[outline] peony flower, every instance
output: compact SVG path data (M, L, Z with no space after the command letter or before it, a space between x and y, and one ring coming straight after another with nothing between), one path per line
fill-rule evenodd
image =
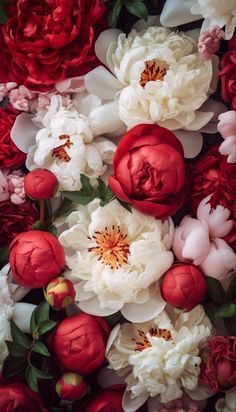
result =
M202 383L209 386L212 392L223 391L223 392L232 387L236 384L236 337L232 336L215 336L208 341L208 345L205 348L203 354L203 361L201 367L201 374L200 379Z
M53 95L49 110L43 119L43 128L39 130L36 136L36 144L30 148L26 163L28 169L43 168L47 169L57 176L59 184L59 190L67 190L72 191L81 189L80 174L82 173L94 178L104 174L108 164L112 164L112 159L116 146L112 142L105 138L98 135L101 129L96 128L96 119L93 121L89 113L95 116L93 103L97 108L100 104L96 99L88 97L86 109L88 110L88 115L79 114L75 109L69 110L63 107L61 98ZM85 105L86 101L80 102Z
M29 232L25 232L15 237L10 246L10 255L9 259L12 273L17 283L24 286L32 288L39 288L44 286L53 278L61 273L64 267L65 260L64 255L64 251L61 245L55 236L48 232L38 230L34 230Z
M59 379L56 384L56 391L59 397L64 400L74 400L81 399L86 394L87 390L86 384L82 376L78 374L71 372L67 372L62 375Z
M10 199L13 204L19 205L24 203L25 202L24 179L24 175L22 171L20 170L16 170L9 173L9 171L5 169L2 173L0 170L0 201L2 201Z
M185 181L185 168L183 156L183 148L174 134L168 130L155 125L149 125L143 124L130 129L123 137L119 143L113 161L113 174L109 179L109 185L117 197L126 202L131 203L136 208L145 214L156 216L158 218L164 219L172 215L178 211L185 201L184 185Z
M71 304L74 300L75 296L75 290L73 285L72 282L67 279L63 277L58 277L53 279L48 283L48 284L44 291L44 296L47 302L55 309L61 309L66 307Z
M99 316L107 316L120 310L126 319L139 322L150 319L163 310L165 303L160 295L158 280L169 268L173 261L173 254L169 250L171 246L173 225L171 221L161 221L149 216L144 215L134 209L130 212L125 209L115 199L107 205L101 208L99 198L85 206L80 205L68 218L69 229L62 233L59 239L61 243L65 248L66 261L71 271L65 274L74 284L76 291L76 299L81 310Z
M159 396L162 403L170 402L181 397L184 389L191 397L191 392L197 390L200 371L201 359L199 353L200 346L206 342L210 335L211 331L211 325L201 306L197 306L194 310L186 314L172 310L169 314L164 311L152 320L148 322L136 324L124 323L121 326L112 344L108 346L107 357L110 367L116 371L120 375L124 375L127 385L126 394L123 400L123 408L129 405L130 410L136 410L131 408L133 402L140 406L144 403L149 396L152 397Z
M106 343L109 333L109 326L103 318L96 317L82 313L63 320L58 324L53 336L53 350L57 363L64 369L83 374L89 374L96 370L103 362L105 358L105 351Z
M148 29L140 32L132 30L127 37L117 29L104 31L99 37L95 45L96 54L101 62L108 67L109 71L105 68L100 66L88 73L85 77L85 83L87 90L91 93L108 100L115 98L118 102L120 118L129 128L141 123L156 123L171 130L183 129L190 130L198 130L209 122L214 113L210 112L202 112L198 110L208 97L212 75L212 61L203 61L197 52L196 43L192 38L180 32L178 33L172 32L163 27L149 27Z
M6 97L8 96L9 92L17 86L17 84L13 82L10 82L6 83L1 83L0 86L0 102ZM1 77L1 73L0 75Z
M215 26L210 29L205 31L200 34L198 42L198 51L202 58L205 60L211 59L215 52L219 50L220 44L220 40L224 37L224 33L223 30L221 30L219 26Z
M234 412L236 409L236 386L234 386L225 393L225 398L219 398L215 405L216 411L217 412Z
M228 103L233 110L236 110L236 67L235 69L236 61L236 34L230 41L228 45L228 50L223 56L220 62L220 66L221 70L220 70L219 74L221 81L221 95L223 100Z
M56 194L58 187L58 182L57 178L54 174L49 171L45 169L35 169L28 173L25 178L24 183L24 188L27 195L32 199L38 200L43 199L47 199L51 198Z
M30 107L29 101L33 99L35 94L25 87L25 86L22 85L17 88L15 88L9 92L9 99L11 104L13 108L22 111L29 111Z
M80 410L80 409L76 412L103 412L107 411L118 412L123 412L122 403L122 398L124 390L121 388L110 388L112 389L108 389L98 392L84 408Z
M0 273L0 371L1 373L3 363L5 359L8 355L8 350L5 341L7 340L11 340L11 334L9 321L13 315L14 311L14 305L9 288L7 278L7 274L4 275L1 271ZM1 398L0 400L0 406L1 404Z
M16 412L20 411L29 412L49 412L43 405L42 400L39 394L33 391L25 384L21 382L9 382L7 381L0 384L0 410L6 412Z
M230 163L236 163L236 111L232 110L227 112L223 113L219 116L218 130L221 134L225 141L221 144L219 148L219 152L223 155L228 155L227 162Z
M229 137L220 145L219 150L220 154L223 155L228 156L227 158L227 162L233 164L231 163L236 163L236 134L235 136L231 136Z

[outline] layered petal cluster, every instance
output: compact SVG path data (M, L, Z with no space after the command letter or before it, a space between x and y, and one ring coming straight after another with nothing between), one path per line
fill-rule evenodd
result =
M11 340L11 336L10 327L9 321L13 314L14 310L14 306L9 287L7 279L7 274L2 271L0 273L0 372L2 369L3 362L8 354L8 350L5 341L7 340Z
M139 322L153 318L156 314L161 312L165 306L165 301L161 298L158 281L163 274L168 270L173 261L173 253L169 251L172 241L173 224L171 220L163 222L152 217L144 215L134 209L130 212L122 207L116 199L102 208L99 203L99 198L95 200L86 206L78 206L77 211L71 213L68 219L69 229L62 233L59 239L65 250L67 264L71 271L65 274L74 284L79 308L88 313L103 316L112 314L120 310L127 319Z
M218 130L221 134L222 138L223 136L224 142L220 145L219 149L219 152L223 155L227 155L227 162L230 163L236 163L236 110L232 110L227 112L223 113L219 116Z

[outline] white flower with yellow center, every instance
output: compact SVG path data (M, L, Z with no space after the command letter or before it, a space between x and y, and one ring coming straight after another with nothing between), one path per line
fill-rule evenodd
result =
M80 100L80 104L90 108L90 112L82 115L74 106L70 109L66 108L62 105L62 99L58 96L53 96L51 102L49 109L45 116L41 120L43 127L36 133L36 144L31 147L28 154L26 162L27 168L31 170L39 167L48 169L56 175L60 185L59 189L73 191L81 189L80 174L82 173L92 178L97 178L105 173L108 164L112 164L112 159L116 148L115 144L106 138L98 135L101 129L96 123L96 119L93 119L90 115L94 106L99 105L99 99L93 96L86 96Z
M195 392L198 386L198 381L201 359L199 355L199 348L209 338L211 331L211 325L208 319L205 315L203 308L199 305L193 311L186 313L182 313L176 310L169 310L169 314L164 311L157 316L151 321L139 324L135 324L125 323L121 325L115 338L113 331L108 342L107 353L107 357L110 367L120 375L124 375L127 386L126 393L123 400L123 406L124 410L132 411L132 403L140 406L150 397L159 396L162 403L166 403L172 400L180 398L185 390L191 397L191 392Z
M197 111L207 99L209 94L212 77L212 64L210 60L203 61L197 51L197 46L195 40L183 33L172 32L168 29L163 27L150 27L140 32L132 30L128 36L118 30L106 30L98 38L95 49L99 59L108 67L110 71L101 66L96 68L85 76L85 85L89 92L94 94L103 99L110 99L115 98L118 102L120 118L129 128L139 123L155 123L172 130L184 129L189 130L198 130L207 124L213 115L212 112Z
M152 217L144 215L133 209L131 213L121 206L117 200L112 201L107 205L101 208L99 199L96 199L87 206L80 206L68 218L69 229L62 233L59 239L65 250L67 264L71 271L65 275L74 283L79 308L88 313L101 316L107 316L120 310L127 319L137 322L147 321L163 310L165 303L160 294L158 280L169 268L173 261L173 254L169 249L171 248L173 232L173 224L171 220L163 222Z

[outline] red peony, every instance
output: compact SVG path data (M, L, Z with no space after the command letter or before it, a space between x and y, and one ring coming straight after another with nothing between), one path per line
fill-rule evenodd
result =
M219 74L221 79L221 93L223 100L229 104L233 110L236 110L236 34L229 42L228 50L223 56L220 62L220 66L221 70Z
M19 382L13 383L9 383L5 382L5 383L0 384L0 411L5 412L47 412L47 409L43 406L41 398L38 393L32 391L26 384Z
M26 158L25 154L19 150L10 137L10 133L16 118L16 116L8 114L0 107L0 168L12 168L16 169L23 164Z
M57 277L53 279L49 282L47 286L44 290L44 296L47 302L55 309L61 309L66 307L71 304L74 300L76 292L73 283L68 279L62 276L61 277Z
M172 132L157 125L140 124L129 130L123 137L118 145L113 161L113 168L114 175L109 177L109 185L117 197L126 202L130 203L136 208L145 214L156 216L157 218L164 219L172 215L178 211L183 204L185 199L184 189L185 175L185 169L182 145Z
M104 21L106 9L101 0L46 0L42 2L41 0L19 0L16 6L15 15L9 18L3 29L3 33L6 44L12 56L11 66L10 70L13 75L13 80L19 84L23 84L30 89L44 92L52 89L55 83L66 78L84 74L97 64L94 49L94 42L96 37L101 30L105 28ZM8 56L4 52L3 57L3 63Z
M43 199L48 199L54 196L58 188L58 181L55 175L51 172L45 169L36 169L26 174L24 181L24 186L25 192L30 198L38 200Z
M83 313L65 319L60 322L57 327L53 337L53 348L58 364L62 366L63 369L84 374L88 374L94 371L103 363L105 356L106 343L109 335L109 327L106 321L102 318Z
M10 255L9 260L13 276L16 282L20 285L32 288L39 288L44 286L53 278L62 272L65 263L64 250L57 238L48 232L37 230L31 230L33 231L22 233L15 238L10 245Z
M20 205L13 204L12 202L7 200L7 201L0 202L0 225L1 229L0 234L0 247L8 246L11 242L18 234L31 230L33 223L38 220L38 211L34 205L27 201Z
M195 165L190 174L190 184L191 188L190 199L190 204L193 211L196 214L197 209L200 202L209 195L212 195L210 201L211 207L214 209L219 204L231 211L231 215L230 217L235 223L233 228L225 240L232 245L236 240L236 220L235 222L236 214L236 170L235 165L227 163L227 158L219 153L219 147L218 146L211 147L208 151Z
M71 372L67 372L61 376L56 385L56 391L59 397L64 400L74 400L81 399L87 392L87 388L86 383L81 375Z
M207 286L203 275L199 269L195 266L191 264L186 263L177 263L172 266L166 273L163 278L161 286L161 291L163 299L169 304L174 307L180 309L184 311L190 311L198 305L205 295L207 291Z
M112 388L114 389L107 389L100 392L96 394L92 401L90 401L84 409L84 412L123 412L122 403L122 399L124 391L124 389L122 388L116 388L118 389Z
M222 336L216 336L208 341L208 348L204 351L203 355L203 359L201 367L200 381L205 384L209 386L212 392L225 391L236 385L236 337L234 336L229 337L229 336L224 337Z

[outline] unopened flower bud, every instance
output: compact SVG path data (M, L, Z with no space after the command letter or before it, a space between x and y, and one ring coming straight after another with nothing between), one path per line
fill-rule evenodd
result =
M56 391L60 398L64 400L76 400L80 399L85 395L87 391L87 387L85 382L82 376L79 374L71 372L67 372L62 375L58 381L56 385Z
M75 290L73 285L71 281L61 276L62 277L57 277L51 280L44 291L44 295L46 300L53 308L57 309L61 309L66 307L71 304L74 300L75 296Z
M25 193L32 199L37 200L41 200L48 199L53 197L57 191L58 187L58 181L56 177L53 173L48 170L44 169L35 169L27 174L25 177L24 184Z

